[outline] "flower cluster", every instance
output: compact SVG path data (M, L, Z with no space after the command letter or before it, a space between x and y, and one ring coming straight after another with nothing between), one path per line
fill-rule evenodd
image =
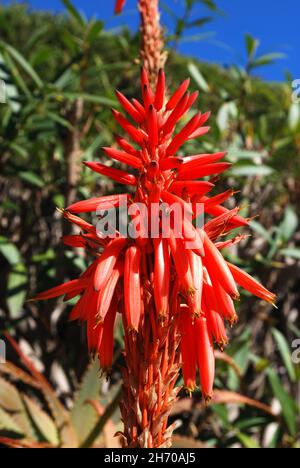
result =
M96 227L81 219L78 214L119 207L120 195L89 199L75 204L64 210L64 216L81 230L81 234L64 237L64 243L70 246L85 249L95 258L88 269L78 278L39 295L35 299L42 300L64 295L66 301L78 297L78 301L71 314L70 319L86 322L89 348L99 355L101 367L107 371L112 365L114 342L114 325L117 313L122 313L125 334L138 334L148 314L155 331L155 323L166 324L177 320L181 336L181 352L183 375L187 389L192 392L196 386L196 372L198 367L203 395L207 400L212 396L215 368L213 340L222 350L228 341L225 322L233 325L237 319L234 303L239 297L238 285L271 304L276 297L240 268L226 261L221 251L242 240L246 236L240 235L225 241L224 236L236 229L248 225L248 220L239 215L239 208L230 210L222 205L234 194L232 190L211 196L218 175L227 170L230 164L224 161L226 153L183 155L182 146L187 141L201 137L209 131L207 124L210 114L197 112L189 119L189 113L199 94L188 92L189 80L184 81L173 95L168 99L166 95L165 75L162 69L158 75L156 90L151 89L147 73L142 69L141 78L142 101L128 99L118 90L116 94L120 104L129 117L125 117L120 111L113 110L113 117L129 138L115 136L118 148L102 148L107 157L127 165L132 170L128 172L96 162L84 162L88 168L117 182L132 187L135 195L126 195L129 203L144 203L148 208L149 216L162 218L163 214L157 209L163 202L190 210L196 218L196 204L201 203L209 220L202 228L196 228L193 222L183 217L183 235L178 237L171 222L167 237L160 232L158 238L153 239L149 233L142 230L137 240L125 237L116 231L114 239L110 239L96 232ZM193 248L187 248L187 243L193 240ZM177 124L183 120L184 124L178 129Z

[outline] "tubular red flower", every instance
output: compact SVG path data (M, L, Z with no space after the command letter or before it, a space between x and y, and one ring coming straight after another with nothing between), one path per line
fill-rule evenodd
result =
M213 175L216 175L224 172L232 165L229 163L220 163L203 165L200 163L198 167L194 167L190 168L184 166L179 168L178 177L179 180L185 180L196 179Z
M159 70L157 86L155 96L154 105L157 111L160 111L163 106L165 97L165 74L163 69Z
M94 198L76 203L68 207L67 210L73 213L83 213L97 211L97 209L101 210L105 210L118 207L120 206L120 203L128 200L128 193L123 195L116 195L108 196L104 197Z
M123 274L124 268L123 262L119 261L117 265L114 268L111 274L107 279L100 291L99 298L97 304L97 314L96 314L98 322L103 322L108 312L112 302L118 282Z
M209 273L210 277L216 278L220 283L221 285L230 296L236 299L239 298L239 293L232 275L228 266L220 252L215 246L209 238L205 232L204 235L205 264Z
M127 152L116 150L118 149L103 147L103 151L105 152L108 157L126 164L134 168L139 169L142 167L142 162L140 158L133 155Z
M89 280L88 278L80 278L75 280L69 281L68 282L44 292L37 295L32 299L33 301L44 300L55 298L66 294L76 292L78 291L78 294L88 286Z
M131 174L127 173L123 171L108 167L99 163L89 162L84 162L85 165L95 172L99 173L112 179L119 183L127 185L136 185L137 183L136 177Z
M186 93L178 103L177 105L169 116L162 128L161 131L165 134L169 134L174 128L179 120L182 116L187 110L187 105L190 97L188 93Z
M144 117L136 108L120 91L116 91L116 95L121 105L125 111L126 112L130 115L135 122L140 124L144 121Z
M149 109L148 118L148 127L149 143L152 148L154 148L158 146L158 127L157 114L156 109L152 106L154 105L150 105Z
M159 316L163 317L167 317L169 306L170 277L170 258L169 247L166 239L154 239L154 248L155 262L153 283L154 289L154 295L156 307L157 312Z
M239 296L237 284L266 301L274 303L275 296L241 269L225 261L221 251L245 238L242 234L228 240L222 237L238 227L247 226L250 221L239 215L239 208L230 210L221 205L233 194L232 189L210 197L209 193L218 181L216 176L209 181L195 180L220 174L231 166L222 160L227 153L200 154L178 157L177 153L185 142L206 134L210 130L206 125L211 113L197 113L176 135L175 126L197 100L198 92L188 94L189 79L185 81L168 101L166 94L166 81L163 69L158 74L156 90L152 90L146 70L143 67L141 74L142 103L136 99L130 100L117 90L117 97L129 120L118 111L112 110L115 120L129 136L133 143L120 136L114 136L119 149L103 147L106 156L134 168L134 174L93 162L84 162L88 168L115 181L135 188L135 193L125 198L131 202L130 209L144 203L148 209L146 218L133 213L129 213L139 235L129 239L122 237L115 227L115 240L98 232L93 225L73 214L120 206L121 195L95 198L73 204L62 215L81 231L62 238L66 245L83 248L94 257L93 262L79 278L37 295L35 299L42 300L62 296L67 301L79 297L68 319L86 322L89 349L99 354L101 366L106 370L111 369L113 354L113 330L117 312L121 313L124 326L125 355L127 368L124 372L124 381L128 399L122 407L122 417L134 414L132 425L134 436L125 434L134 446L149 427L150 440L144 441L148 446L162 446L166 417L160 421L162 429L155 433L151 424L156 420L152 408L156 415L165 414L175 397L174 388L179 359L179 331L182 337L181 352L184 382L190 392L196 387L196 366L199 368L203 395L208 401L212 394L215 365L212 338L222 349L227 344L226 321L233 325L237 319L234 301ZM199 216L197 204L203 204L203 212L213 218L200 229L194 227L193 220ZM157 221L157 233L151 239L152 230L146 221ZM157 399L154 406L148 403L153 394ZM120 12L124 2L117 2L116 11Z
M213 388L215 373L215 361L214 350L212 340L208 330L207 319L203 317L199 317L201 318L195 320L195 335L196 349L199 369L200 375L201 386L203 395L206 401L210 401L212 397L213 393Z
M103 333L99 348L99 355L100 365L103 370L108 373L111 370L113 361L114 341L114 328L118 306L118 302L115 297L110 305L109 309L104 321L103 326Z
M171 110L175 108L180 100L187 90L189 86L190 82L190 79L186 79L175 92L170 99L166 105L166 110L170 111Z
M199 114L198 112L184 127L173 139L166 151L166 156L173 156L178 150L185 142L188 138L195 130L198 127L201 116L200 112Z
M94 276L94 287L95 291L100 291L111 274L117 262L119 256L121 252L127 244L127 239L121 237L113 240L110 243L105 249L97 262L97 265Z
M139 328L139 325L142 313L142 302L141 279L140 275L141 263L141 251L138 247L132 246L127 249L125 259L124 282L124 290L125 310L128 328L137 332Z
M116 134L115 139L118 144L125 152L130 154L138 158L140 158L140 152L133 147L127 140L123 138Z
M185 306L181 306L180 317L181 348L182 364L182 370L185 386L189 392L193 392L196 387L196 379L197 357L196 352L197 344L195 340L195 332L193 320L191 312L189 308Z
M182 195L182 194L186 193L191 196L195 194L196 194L201 197L202 196L206 195L209 191L211 191L214 186L212 183L204 181L175 181L177 182L173 182L169 189L169 190L178 195Z
M123 129L131 138L132 140L141 146L143 145L144 138L142 132L132 125L130 123L121 113L113 109L112 113L115 119Z
M228 262L226 262L236 282L242 287L254 295L274 305L276 299L276 295L269 291L247 273L243 271L238 267Z

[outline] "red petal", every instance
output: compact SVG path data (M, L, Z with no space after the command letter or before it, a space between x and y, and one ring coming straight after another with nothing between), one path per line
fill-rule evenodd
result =
M200 113L197 113L185 126L174 138L168 147L166 151L166 156L173 156L177 151L184 143L188 138L191 133L197 128L201 115Z
M190 79L186 79L180 86L173 95L168 102L166 106L166 110L170 110L174 109L180 100L187 90L189 86L190 82Z
M209 191L211 191L214 186L214 184L204 181L176 181L170 186L169 190L178 195L182 195L182 194L186 193L191 196L197 194L198 196L202 196L206 195ZM167 157L166 162L168 158Z
M167 314L169 306L170 277L170 256L168 244L166 239L154 239L154 254L155 258L154 277L154 293L156 308L158 316L165 317Z
M99 173L112 179L119 183L127 185L137 185L137 181L136 177L131 174L127 173L123 171L108 167L102 164L93 162L83 162L84 166L85 165L95 172Z
M270 303L274 304L276 300L276 295L269 291L257 281L253 278L247 273L242 270L238 267L232 264L227 262L227 264L236 282L242 287L254 295Z
M192 315L188 307L181 306L180 321L181 345L182 367L183 378L185 383L186 388L191 392L195 390L196 386L196 373L197 361L195 336L193 320Z
M120 278L123 274L124 268L123 263L119 262L115 267L100 292L99 299L97 306L97 317L100 322L103 322L110 307L115 291L118 282Z
M143 134L136 128L132 125L130 123L121 113L113 109L112 108L112 112L115 119L123 129L126 133L127 132L132 139L134 141L140 145L143 145L144 139Z
M134 106L121 92L117 91L116 90L116 95L120 103L123 108L132 118L136 123L142 123L144 119L144 116L140 114Z
M68 207L67 210L75 213L79 213L94 212L98 210L106 210L114 208L119 207L121 203L125 202L125 205L128 199L128 194L122 195L116 195L108 196L104 197L94 198L76 203Z
M98 261L94 277L94 287L95 291L99 291L105 284L107 280L111 275L120 254L127 242L127 239L121 237L111 241L105 249L102 254Z
M209 238L205 232L204 233L205 264L207 268L209 274L211 278L215 278L229 295L234 298L239 298L239 293L236 284L228 266L222 255Z
M54 298L70 293L77 291L81 291L85 289L90 281L89 278L80 278L68 282L44 292L37 295L32 299L32 301L39 300L45 300Z
M149 113L147 121L148 123L148 127L149 143L152 148L154 148L158 146L158 128L157 113L153 106L151 104L149 108Z
M112 148L108 147L104 147L102 148L106 155L115 160L119 161L128 165L136 169L140 169L142 167L142 163L141 159L127 152L122 151Z
M229 163L220 163L204 165L200 163L198 167L186 168L183 165L179 170L178 175L178 179L181 180L197 179L225 172L232 165Z
M187 104L189 99L189 95L187 92L182 98L174 109L161 129L164 134L168 134L172 132L177 123L186 111L187 109Z
M154 105L157 111L161 110L162 106L163 107L165 95L165 74L163 69L160 69L158 77L156 92L155 96Z
M99 358L101 367L104 371L108 371L111 369L113 361L114 341L114 327L117 311L118 302L115 297L111 304L108 312L104 321L103 328L103 335L99 349Z
M160 161L160 169L163 171L173 170L178 168L183 164L183 160L182 158L174 157L169 157Z
M127 322L127 326L132 330L138 331L142 310L142 302L141 281L140 274L141 252L139 248L132 246L127 250L125 258L124 283L124 293L125 311Z
M215 373L215 361L214 350L211 337L208 331L207 322L206 318L201 317L195 320L195 338L198 363L200 374L200 378L202 390L203 395L206 400L210 400L212 396L213 392L213 388Z
M120 135L115 135L115 139L118 144L124 151L137 157L138 158L140 158L140 152L133 147L127 140L122 137L118 136Z

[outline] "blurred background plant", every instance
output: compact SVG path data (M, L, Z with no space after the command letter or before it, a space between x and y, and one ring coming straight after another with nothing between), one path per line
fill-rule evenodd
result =
M138 36L125 28L116 35L107 31L101 21L84 19L68 0L64 0L67 14L63 15L29 11L25 5L0 6L0 77L6 84L6 104L0 104L0 261L1 265L0 332L8 331L20 343L21 367L12 345L8 347L8 364L0 366L0 435L2 441L17 446L81 446L92 432L89 446L117 446L121 442L111 437L119 428L120 418L114 398L120 381L119 364L122 360L122 334L118 332L114 370L110 382L98 381L97 364L90 364L84 336L79 326L67 321L69 306L59 301L35 304L25 302L38 290L47 289L68 278L76 277L87 265L89 259L62 246L59 239L71 229L56 210L82 198L109 193L119 189L110 182L81 169L81 159L102 158L100 146L110 146L116 128L109 107L116 106L114 88L121 89L131 97L138 93ZM242 299L239 309L239 324L232 331L232 343L218 360L219 372L213 404L204 409L197 391L191 400L183 391L172 416L178 423L174 445L182 447L300 447L299 418L300 392L300 366L292 361L293 341L300 338L300 176L300 105L292 102L292 77L287 75L285 83L267 83L256 77L259 68L281 58L281 54L259 55L259 41L249 35L244 38L248 60L243 67L232 66L226 68L181 56L176 50L187 28L200 30L194 40L203 39L202 26L221 14L215 2L186 0L184 17L177 17L167 4L161 4L174 20L174 29L166 32L170 48L167 70L171 90L189 74L194 90L200 90L202 111L212 110L212 130L206 139L188 145L190 154L228 149L228 160L235 163L225 183L240 191L235 196L247 216L258 215L251 223L252 235L228 252L228 258L240 258L268 288L278 293L278 310L249 297ZM87 427L78 432L78 410L88 412ZM195 18L193 9L197 2L203 4L203 16ZM66 417L69 434L65 434L65 423L56 417ZM24 358L24 353L32 359L38 371Z

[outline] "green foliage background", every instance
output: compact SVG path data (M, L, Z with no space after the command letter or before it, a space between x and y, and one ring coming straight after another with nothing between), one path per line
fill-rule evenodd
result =
M47 13L29 12L25 6L0 7L0 78L6 82L6 104L0 104L0 291L0 329L8 331L24 341L43 365L44 374L55 386L64 403L74 391L88 363L85 338L79 327L67 321L69 306L58 301L36 304L24 302L38 290L46 289L68 278L77 277L89 260L61 246L60 238L70 230L56 209L79 199L118 190L111 182L95 176L81 167L81 160L102 159L101 146L109 146L118 128L111 117L110 108L116 106L114 89L118 88L131 97L139 95L138 83L139 69L138 56L139 38L125 29L117 35L107 32L100 20L87 22L69 7L69 15L53 16ZM179 445L192 440L218 447L299 447L299 365L292 363L293 341L300 338L300 234L299 227L300 205L300 105L291 103L291 79L281 84L266 83L255 77L260 66L271 64L279 55L259 56L259 42L249 36L244 38L249 60L244 69L234 66L225 69L182 56L171 49L167 66L168 84L171 90L187 76L191 76L192 88L200 90L199 105L203 111L212 110L212 130L205 140L189 143L186 148L190 153L228 149L228 160L236 164L221 183L241 191L234 196L247 216L260 215L252 221L253 235L227 255L240 263L278 294L278 310L251 297L244 297L239 307L240 324L231 332L232 342L227 351L239 367L240 377L224 363L220 362L216 387L241 393L272 407L279 415L275 418L252 406L240 404L236 407L220 404L207 409L202 408L197 393L186 411L174 416L181 419L182 424L178 431ZM116 369L111 379L114 383L119 381L121 338L117 332ZM176 45L186 24L178 23L174 33L169 35L170 45ZM181 404L187 400L183 392Z

